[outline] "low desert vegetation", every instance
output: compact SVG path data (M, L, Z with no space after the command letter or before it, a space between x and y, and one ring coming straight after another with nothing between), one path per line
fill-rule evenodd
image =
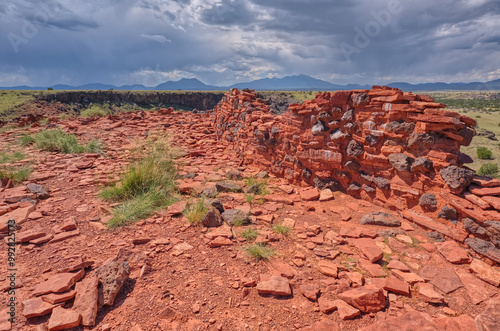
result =
M43 130L42 132L32 135L22 135L19 142L24 146L32 144L38 149L40 150L52 152L58 152L66 154L73 153L102 153L102 147L100 142L96 140L91 141L85 145L81 145L76 136L72 134L66 134L60 129L52 129L48 130Z
M253 241L257 238L258 234L258 231L255 229L250 227L242 231L240 234L246 241Z
M22 152L18 151L12 152L1 151L3 152L0 152L0 164L2 164L20 161L26 158L26 155Z
M290 231L290 227L280 224L275 224L273 225L272 226L272 231L277 234L283 235L287 235Z
M487 163L482 165L481 166L477 172L477 174L483 176L487 176L496 177L498 174L499 169L497 164L491 163Z
M204 198L200 198L196 202L188 203L185 208L183 213L190 223L194 225L198 225L202 222L201 221L208 211L208 207L206 203Z
M250 177L246 179L246 186L249 188L255 186L256 190L254 193L257 195L266 195L270 193L268 189L268 185L266 180L259 181L259 180L253 177Z
M245 250L247 253L257 261L264 260L268 260L274 255L274 251L270 248L263 244L258 243L256 244L250 244Z
M493 154L492 155L492 151L485 147L478 147L477 150L477 155L479 159L491 159Z
M103 117L108 115L109 113L109 109L107 109L104 107L100 105L92 105L91 107L86 109L82 111L80 115L83 117Z
M33 171L31 167L27 165L22 165L24 166L0 166L0 181L11 180L14 184L23 182L23 181L27 180L29 176Z
M170 142L166 138L160 139L152 138L144 147L146 155L132 163L126 171L121 176L120 180L112 186L102 190L100 196L105 200L122 203L114 209L113 216L108 223L108 227L114 228L122 226L148 217L158 210L169 206L175 199L175 180L177 173L177 167L174 161L178 154L171 146Z

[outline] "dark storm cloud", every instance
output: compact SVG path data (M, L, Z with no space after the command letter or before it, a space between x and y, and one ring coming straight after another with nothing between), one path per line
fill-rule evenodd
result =
M155 85L166 80L196 76L207 83L224 85L259 78L303 73L338 83L386 83L390 81L468 81L500 78L500 10L498 0L339 0L118 0L61 1L5 0L0 3L0 86L20 84L47 85L59 83L80 84L92 82Z

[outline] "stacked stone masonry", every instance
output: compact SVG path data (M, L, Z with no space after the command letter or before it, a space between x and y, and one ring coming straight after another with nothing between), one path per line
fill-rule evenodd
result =
M344 191L348 194L400 212L402 216L424 227L466 244L485 257L500 264L500 184L498 180L476 176L475 172L463 165L473 161L459 150L461 146L468 146L475 134L475 120L455 112L443 110L446 106L435 102L431 97L404 92L393 88L375 86L370 90L337 91L321 93L301 104L290 104L287 112L281 115L273 115L267 101L258 98L253 90L229 90L215 108L214 123L219 139L230 142L245 164L252 163L294 183Z

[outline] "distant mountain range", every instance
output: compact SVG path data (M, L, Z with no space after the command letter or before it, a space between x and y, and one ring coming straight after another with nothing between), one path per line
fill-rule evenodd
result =
M227 90L231 88L236 88L240 89L247 88L264 91L265 90L280 90L284 91L289 90L324 91L363 89L371 89L372 85L360 85L356 84L340 85L321 80L305 75L297 75L295 76L288 76L281 78L268 78L260 79L245 83L238 83L231 86L215 86L207 85L195 78L188 79L184 78L177 81L168 81L153 87L147 87L138 84L132 85L116 86L112 85L95 83L78 86L63 85L59 84L49 87L56 90L107 90L111 89L118 90L177 90L200 91L218 91ZM390 83L384 85L398 88L404 91L416 91L473 90L481 91L490 90L500 90L500 79L482 83L483 82L460 83L433 83L411 84L403 82ZM15 86L17 87L0 87L0 90L46 90L48 87Z

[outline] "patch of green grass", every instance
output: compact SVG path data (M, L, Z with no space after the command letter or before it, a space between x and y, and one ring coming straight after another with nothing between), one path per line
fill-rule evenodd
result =
M254 199L255 199L254 195L250 194L245 194L245 199L247 203L251 204Z
M383 255L383 259L388 262L390 262L392 259L390 255L390 254L384 252Z
M166 199L164 193L158 190L153 190L136 196L123 202L123 203L113 209L113 216L107 224L108 228L118 228L131 222L135 222L148 217L153 214L156 210L168 207L170 200Z
M485 176L496 176L498 173L499 169L497 164L491 163L487 163L482 165L481 166L477 172L478 175Z
M32 135L24 135L20 137L20 141L21 145L25 146L30 144L34 144L36 148L44 151L59 152L67 154L72 153L102 153L102 147L99 141L94 140L85 145L81 145L75 135L65 133L60 129L52 129L50 130L43 130L42 132Z
M112 186L104 189L100 192L100 196L105 200L117 202L122 202L122 204L114 209L113 214L116 219L109 227L116 227L148 217L154 213L158 209L165 208L174 201L175 191L175 180L177 173L177 167L173 161L177 156L176 151L172 149L171 145L165 138L156 140L153 139L146 148L146 155L140 159L132 163L127 170L121 176L120 180Z
M18 167L12 166L8 166L10 167L4 167L0 168L0 180L10 179L13 183L19 183L25 181L33 171L33 169L29 166L22 166Z
M252 228L248 228L246 229L239 234L246 240L249 241L253 241L256 239L258 235L258 231L256 229Z
M204 198L200 198L202 199L198 199L195 203L188 204L184 210L183 215L188 219L189 223L193 224L194 225L199 225L201 221L208 211L208 207L207 206Z
M250 177L246 179L246 186L248 187L257 186L257 188L256 192L252 192L258 195L266 195L270 193L267 186L267 180L260 181L255 178L251 177Z
M243 218L238 218L240 217L236 218L235 218L233 222L233 226L236 227L240 227L245 225L248 224L248 221Z
M251 244L244 250L257 261L264 260L269 260L271 256L275 255L274 254L274 251L270 248L263 244Z
M103 148L102 143L98 140L90 140L85 146L85 152L87 153L91 153L102 154L103 152Z
M477 150L477 155L479 159L491 159L492 157L492 153L488 148L484 147L478 147Z
M0 164L9 163L18 161L22 160L26 158L26 155L23 153L19 151L15 151L14 153L0 152Z
M272 227L272 231L275 233L283 235L287 235L290 231L290 227L279 224L274 224Z
M109 108L107 108L101 105L97 105L95 104L88 108L84 110L79 114L83 117L103 117L108 115L109 113Z

